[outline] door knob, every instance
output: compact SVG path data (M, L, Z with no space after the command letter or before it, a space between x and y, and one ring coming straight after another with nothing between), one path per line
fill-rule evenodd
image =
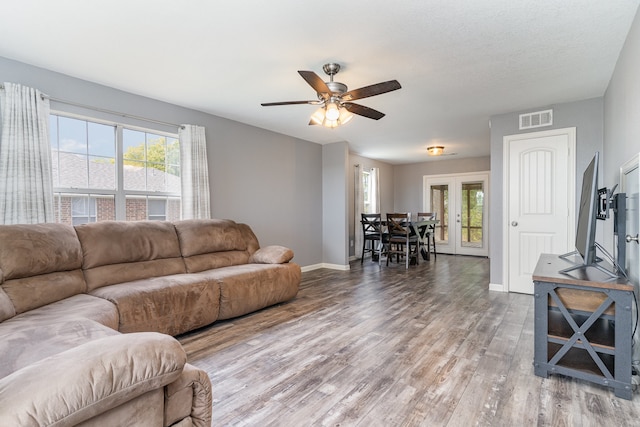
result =
M626 235L625 240L628 244L629 243L633 241L634 241L638 244L640 244L639 240L639 236L637 233L635 237L634 237L630 235Z
M512 221L511 224L513 227L517 227L518 226L518 222L516 221Z

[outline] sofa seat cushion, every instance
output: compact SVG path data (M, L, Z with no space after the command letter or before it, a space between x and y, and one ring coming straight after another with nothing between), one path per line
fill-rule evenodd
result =
M0 378L33 364L45 358L50 357L91 341L114 335L120 335L117 331L94 321L72 316L67 317L63 316L56 320L50 316L29 315L31 316L17 316L0 324Z
M301 277L301 271L299 265L295 263L288 263L284 264L249 264L233 266L206 271L199 274L218 281L220 285L220 312L217 319L227 319L249 313L277 303L292 299L297 294Z
M0 425L6 426L49 425L75 425L121 405L147 393L162 388L180 377L186 362L186 355L178 341L167 335L155 333L119 334L88 342L34 363L0 379ZM130 419L126 423L146 425L145 420ZM156 404L160 404L162 394L157 392Z
M147 331L161 332L171 335L175 335L213 323L218 318L220 291L218 283L213 279L191 274L179 274L123 283L99 288L92 291L91 295L106 299L116 305L119 313L119 323L118 330L123 333Z
M117 332L119 321L119 316L117 308L112 302L87 294L81 294L40 307L37 309L26 312L15 317L15 321L26 322L38 322L38 324L73 318L92 320L101 324Z

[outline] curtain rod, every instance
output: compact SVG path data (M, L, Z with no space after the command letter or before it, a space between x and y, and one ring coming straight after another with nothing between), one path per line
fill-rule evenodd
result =
M60 103L64 104L78 107L88 109L95 111L114 115L148 122L153 123L175 127L182 129L184 129L183 125L176 124L143 117L101 108L66 100L53 97L41 93L41 98ZM4 85L0 84L0 90L4 89Z

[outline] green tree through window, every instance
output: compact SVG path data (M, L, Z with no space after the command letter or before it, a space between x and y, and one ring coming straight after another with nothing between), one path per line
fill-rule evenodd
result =
M144 141L138 145L128 147L124 154L124 165L139 166L141 162L147 162L148 166L174 175L179 175L179 170L178 166L179 158L179 140L173 139L168 144L165 137L159 137L150 140L146 145Z

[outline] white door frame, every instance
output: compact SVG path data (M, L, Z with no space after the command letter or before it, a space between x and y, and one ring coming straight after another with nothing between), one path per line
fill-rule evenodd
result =
M626 175L640 168L640 152L620 166L619 176L620 190L618 190L622 193L626 193L627 189L625 184L626 182ZM637 291L640 285L639 283L633 283ZM627 236L618 236L619 239L623 239ZM626 235L632 233L627 229ZM630 281L634 282L634 278L630 278ZM637 336L640 336L640 330L639 330ZM629 209L629 204L627 204L627 209ZM629 255L627 253L627 259L629 259ZM637 299L640 295L636 295Z
M621 193L627 193L627 200L629 197L626 183L627 181L626 176L632 172L638 176L640 165L640 153L634 156L622 165L620 167L619 180ZM640 307L640 298L639 294L640 288L639 278L637 276L637 270L634 272L631 268L627 268L625 263L625 267L629 276L629 281L634 285L634 293L636 301L636 305ZM636 361L640 356L640 346L633 346L633 357ZM627 246L627 259L631 265L631 262L640 263L639 259L633 260L630 256L630 250ZM640 330L637 329L633 338L637 342L640 338ZM633 235L633 231L638 231L627 228L626 233L628 235ZM619 234L618 239L623 239L627 236L620 236ZM632 317L635 321L637 316L635 313ZM629 210L630 205L627 201L627 210ZM627 245L636 245L636 243L627 243Z
M568 247L573 248L575 244L575 214L576 172L576 127L555 129L545 131L508 135L503 137L503 175L502 179L503 187L503 208L502 217L503 221L502 228L503 233L502 252L503 252L502 259L503 264L502 273L502 290L499 285L494 284L490 285L490 290L509 292L509 270L510 260L509 241L510 223L509 216L510 198L508 182L509 180L510 166L509 145L512 142L527 139L548 137L562 135L569 135L569 152L567 169L568 195Z

